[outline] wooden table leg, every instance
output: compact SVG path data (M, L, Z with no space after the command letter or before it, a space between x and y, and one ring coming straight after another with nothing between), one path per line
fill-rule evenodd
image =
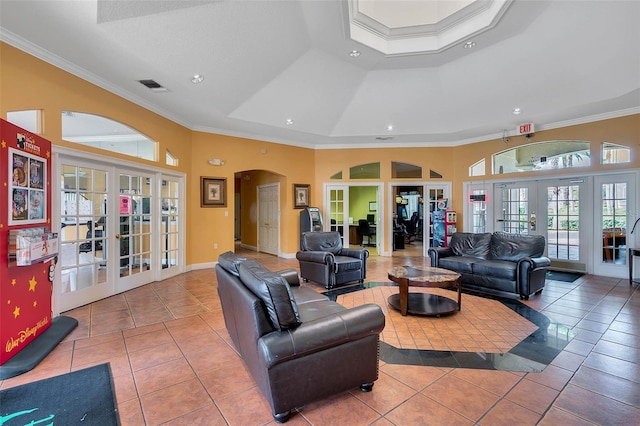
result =
M458 311L462 310L461 309L461 286L462 288L461 278L458 278L457 282L458 292Z
M408 283L408 279L403 278L398 281L399 289L401 313L402 316L407 316L408 306L408 290L409 286Z

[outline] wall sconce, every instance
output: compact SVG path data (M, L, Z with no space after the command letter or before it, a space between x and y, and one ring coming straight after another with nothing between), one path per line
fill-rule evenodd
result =
M225 161L221 159L214 158L208 160L208 164L212 165L213 166L220 166L225 164Z

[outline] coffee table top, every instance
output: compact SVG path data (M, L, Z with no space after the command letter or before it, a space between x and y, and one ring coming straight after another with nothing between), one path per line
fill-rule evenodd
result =
M432 286L434 287L448 285L460 278L460 274L446 269L423 266L399 266L388 269L388 278L396 282L402 279L407 279L410 286Z

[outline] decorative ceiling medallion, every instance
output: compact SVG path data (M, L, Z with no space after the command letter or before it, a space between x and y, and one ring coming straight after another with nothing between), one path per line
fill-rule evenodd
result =
M514 0L470 0L458 2L449 2L445 0L424 2L380 0L348 0L350 38L390 56L396 56L440 52L459 43L494 27Z

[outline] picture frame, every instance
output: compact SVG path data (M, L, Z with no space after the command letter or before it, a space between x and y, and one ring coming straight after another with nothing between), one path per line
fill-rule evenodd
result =
M310 184L293 184L294 204L294 208L298 209L307 208L309 207L310 191Z
M373 201L370 201L369 204L369 211L377 211L377 202Z
M226 207L227 202L226 198L226 178L201 177L201 207Z

